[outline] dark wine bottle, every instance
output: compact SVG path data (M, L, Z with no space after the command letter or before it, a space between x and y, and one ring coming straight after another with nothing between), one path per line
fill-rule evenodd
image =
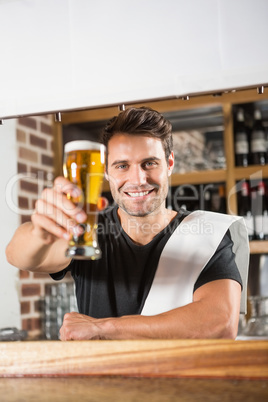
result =
M259 109L256 109L254 113L254 124L252 129L250 145L251 151L251 164L255 165L256 164L265 165L267 162L266 140L266 136L264 128L262 122L262 118L261 113Z
M236 116L235 132L234 136L235 146L235 162L236 166L245 166L245 167L249 165L249 146L247 130L245 124L244 116L244 112L243 109L239 109Z
M256 194L254 219L255 238L258 240L267 240L268 238L268 207L267 203L265 187L265 183L261 180L258 184L258 186Z
M268 126L265 126L264 128L265 132L266 144L266 152L267 164L268 162Z
M225 186L223 185L216 185L216 186L212 188L211 195L211 211L213 212L222 213L226 213L226 203L225 190Z
M244 218L248 233L249 240L253 240L254 236L254 221L252 212L251 207L251 199L250 195L248 182L244 180L241 187L241 191L238 204L238 214Z
M208 188L207 190L206 188L203 194L204 200L204 210L209 211L211 211L212 208L211 203L211 190Z
M226 207L226 202L225 187L224 185L220 185L218 189L219 195L219 205L218 212L221 213L226 213L227 208Z

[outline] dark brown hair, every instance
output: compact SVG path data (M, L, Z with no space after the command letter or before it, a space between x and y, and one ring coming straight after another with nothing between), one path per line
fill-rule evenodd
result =
M118 133L125 133L131 135L141 135L148 136L160 139L164 150L167 163L173 148L172 130L172 126L170 122L164 118L162 114L150 108L146 107L135 108L131 107L119 113L119 115L111 119L106 125L102 133L102 141L107 149L108 143L112 136Z

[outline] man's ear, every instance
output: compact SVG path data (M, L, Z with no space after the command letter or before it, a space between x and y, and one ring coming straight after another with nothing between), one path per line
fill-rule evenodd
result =
M169 157L168 162L168 175L169 177L172 173L174 166L174 152L172 151Z

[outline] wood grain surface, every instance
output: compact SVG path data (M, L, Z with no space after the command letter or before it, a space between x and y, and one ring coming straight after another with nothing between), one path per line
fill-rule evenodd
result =
M90 376L114 376L151 377L178 377L241 379L268 379L268 341L264 340L256 341L207 340L137 340L133 341L73 341L69 342L47 341L0 342L0 377L22 377L37 376L41 377Z
M242 380L210 379L168 378L149 378L109 377L90 377L49 378L0 378L0 388L1 402L173 402L177 401L182 402L264 402L268 400L268 382L264 380L257 380L251 381L243 379Z

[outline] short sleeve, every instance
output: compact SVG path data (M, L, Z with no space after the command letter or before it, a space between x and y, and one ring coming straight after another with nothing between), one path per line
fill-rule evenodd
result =
M51 273L50 276L53 280L58 281L62 280L66 276L67 272L71 271L71 266L72 268L73 259L68 266L64 269L61 271L55 273Z
M235 255L232 250L233 244L229 230L228 230L223 238L216 251L212 257L203 269L200 274L194 286L194 291L203 285L207 283L215 280L224 279L231 279L237 281L240 285L243 290L243 285L240 273L237 267L235 260Z

